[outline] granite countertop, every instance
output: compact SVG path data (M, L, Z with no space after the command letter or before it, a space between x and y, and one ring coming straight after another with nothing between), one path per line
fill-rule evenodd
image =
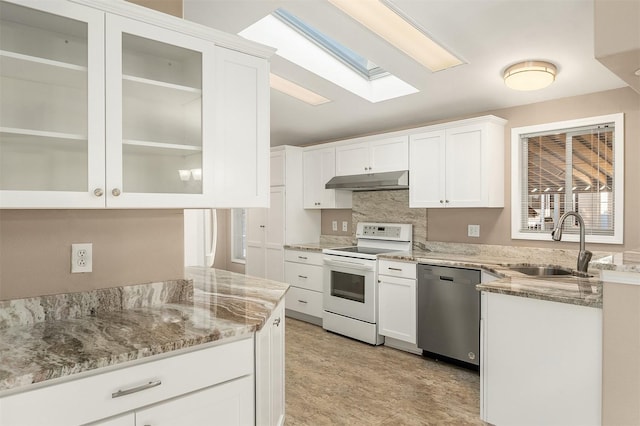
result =
M342 244L334 242L312 242L308 243L303 243L289 244L284 246L285 249L292 250L306 251L315 252L322 252L323 249L331 249L341 247L347 247L353 245L353 244L344 243Z
M614 253L608 256L605 256L593 262L592 265L599 269L608 270L613 270L623 272L635 272L640 273L640 248L637 249L624 251L625 252Z
M572 276L534 277L509 269L507 265L553 265L567 268L568 264L560 265L550 259L537 258L534 262L530 256L524 257L499 255L443 252L436 252L416 250L410 252L402 252L379 255L382 258L465 268L481 269L495 276L497 280L475 286L478 290L558 302L600 308L602 307L602 283L599 278L597 271L589 271L593 278L581 278Z
M0 394L9 393L28 385L138 359L211 342L231 341L247 337L260 330L288 289L287 284L214 269L200 268L186 268L184 279L157 283L128 286L78 293L0 301Z

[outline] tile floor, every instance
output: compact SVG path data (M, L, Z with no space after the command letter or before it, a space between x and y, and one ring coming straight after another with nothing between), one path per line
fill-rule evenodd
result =
M292 319L286 318L286 426L308 425L312 426L325 425L480 425L484 424L479 418L479 373L382 346L376 347L328 332L319 327Z

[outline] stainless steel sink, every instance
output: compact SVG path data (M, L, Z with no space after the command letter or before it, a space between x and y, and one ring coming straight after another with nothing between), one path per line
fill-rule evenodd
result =
M579 271L574 271L570 269L566 268L557 267L551 266L510 266L509 269L513 271L519 272L531 276L541 276L545 277L552 276L573 276L585 278L591 277L593 276Z

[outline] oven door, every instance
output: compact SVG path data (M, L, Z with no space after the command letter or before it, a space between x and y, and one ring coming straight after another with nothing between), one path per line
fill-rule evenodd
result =
M324 267L324 293L323 298L324 310L334 313L370 323L376 323L376 287L375 283L376 269L376 261L337 256L325 255L323 259Z

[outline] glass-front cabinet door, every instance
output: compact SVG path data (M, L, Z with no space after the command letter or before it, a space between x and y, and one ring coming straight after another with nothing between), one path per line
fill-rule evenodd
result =
M0 208L30 208L103 207L105 203L104 190L105 169L104 162L105 143L104 120L104 12L68 2L24 0L17 4L0 0Z
M106 50L106 88L107 144L106 153L107 207L182 207L213 206L213 144L210 135L214 122L213 109L210 105L213 93L213 72L204 72L213 69L214 43L115 15L107 15Z

